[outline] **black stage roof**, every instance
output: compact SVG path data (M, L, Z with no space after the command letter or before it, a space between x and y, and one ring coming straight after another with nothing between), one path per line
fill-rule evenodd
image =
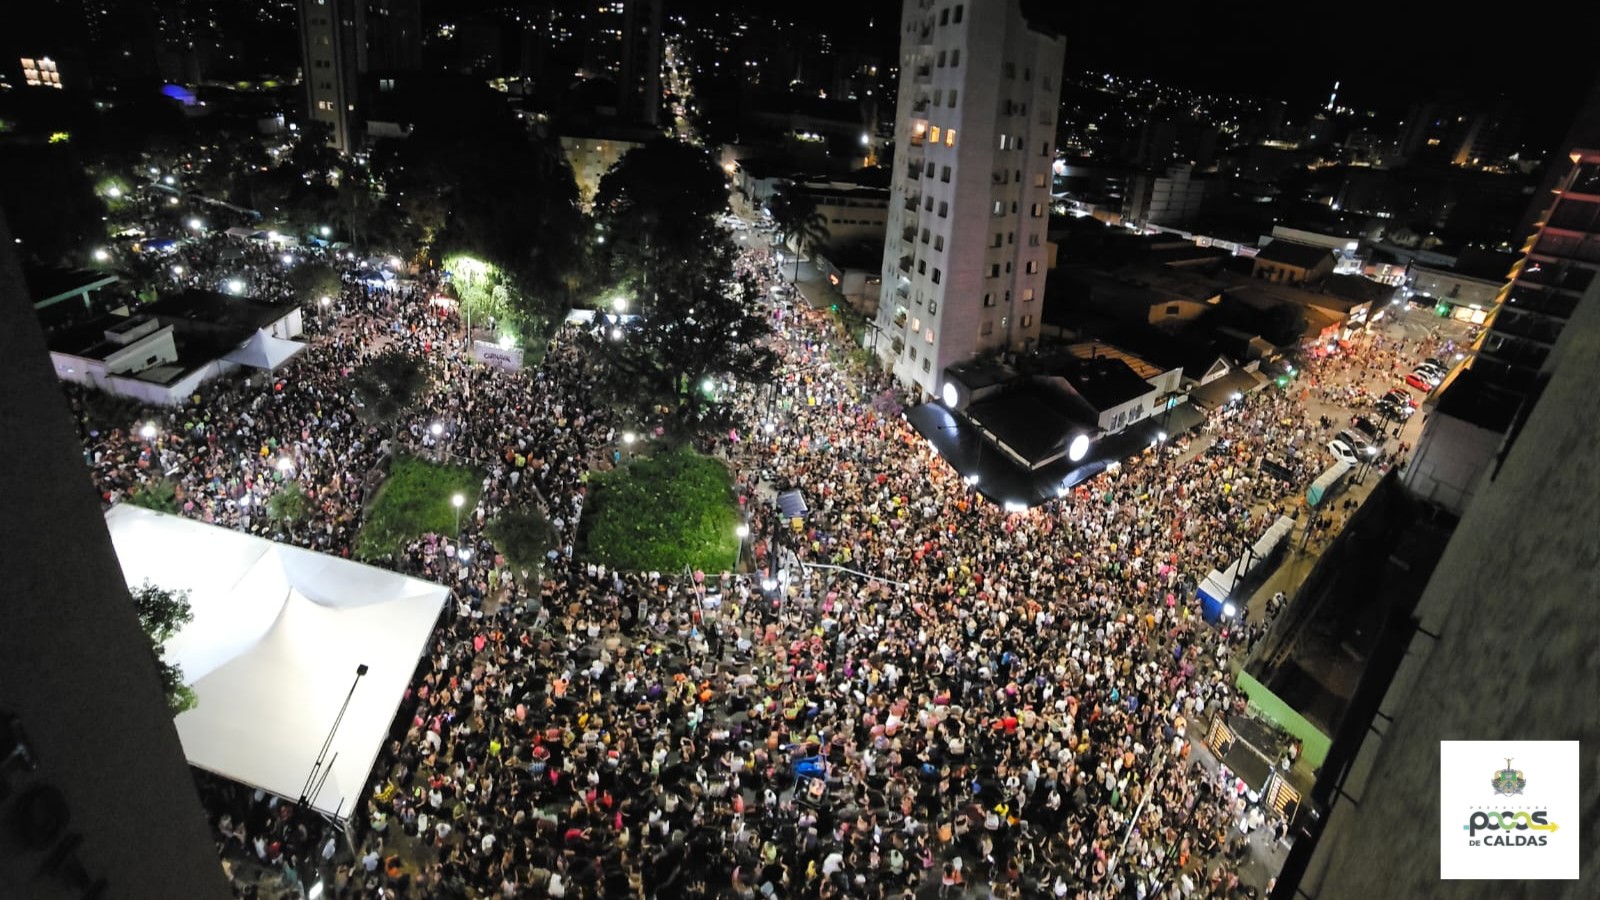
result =
M1109 465L1135 456L1153 443L1162 431L1173 436L1196 427L1204 421L1204 414L1185 403L1166 413L1152 415L1115 434L1093 442L1084 459L1074 463L1063 457L1032 471L1010 458L982 437L970 421L938 403L929 403L907 410L906 417L912 425L958 473L964 476L978 475L975 491L998 504L1020 504L1031 508L1057 498L1071 488L1105 470Z

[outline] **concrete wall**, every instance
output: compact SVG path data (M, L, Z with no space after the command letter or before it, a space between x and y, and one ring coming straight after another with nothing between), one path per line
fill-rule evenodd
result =
M0 760L0 896L22 900L67 900L86 896L101 882L106 900L225 900L230 897L177 735L166 707L150 646L137 621L68 410L14 258L9 230L0 220L0 380L0 420L7 424L11 452L0 476L0 557L5 563L5 587L0 598ZM35 764L30 771L11 756L22 737ZM47 872L47 861L64 852L66 862Z
M1405 471L1403 484L1412 494L1440 505L1458 515L1465 510L1504 439L1502 434L1435 412L1426 423Z

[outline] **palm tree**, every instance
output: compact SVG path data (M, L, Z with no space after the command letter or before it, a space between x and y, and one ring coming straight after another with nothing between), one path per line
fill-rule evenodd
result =
M830 237L825 217L818 211L816 202L809 194L797 189L792 185L783 185L778 188L768 202L768 210L772 217L782 243L786 245L793 243L796 251L795 274L792 280L797 282L801 252L808 246L815 247L827 243Z

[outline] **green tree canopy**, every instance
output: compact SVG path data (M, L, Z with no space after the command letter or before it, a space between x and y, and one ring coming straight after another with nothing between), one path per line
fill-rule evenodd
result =
M184 682L181 667L165 660L163 644L194 618L187 591L162 588L147 580L136 587L130 587L130 595L142 628L149 639L170 711L174 716L194 706L197 701L193 692Z
M492 264L512 278L520 302L539 307L528 312L546 312L568 301L575 286L587 282L589 265L584 245L585 223L579 208L576 182L559 146L552 139L530 138L520 127L510 128L496 118L469 126L418 126L405 142L390 142L375 153L372 168L383 184L386 198L377 207L372 229L404 230L435 260L455 255L469 256Z
M526 575L537 577L546 561L546 554L558 544L559 536L544 513L534 505L519 509L504 511L496 516L488 525L486 532L498 550L514 568Z
M718 236L716 215L727 208L727 189L724 175L706 150L680 141L662 138L627 152L600 181L593 208L605 242L603 256L614 280L637 283L647 294L686 260L698 255L704 245Z
M807 249L826 244L830 237L825 218L819 211L814 197L790 183L779 187L768 201L767 208L779 233L780 240L786 244L793 244L796 251L794 280L797 280L801 255Z
M352 380L352 387L361 406L360 415L367 423L387 426L413 405L427 387L428 379L417 357L397 347L392 347L375 356L355 370Z
M303 303L317 303L321 297L325 296L337 298L342 288L340 272L328 264L312 261L301 261L289 272L289 281L295 297Z
M613 393L639 403L676 405L695 416L718 402L722 389L704 390L706 378L718 382L730 378L746 383L766 383L776 370L776 354L764 343L771 330L769 322L756 305L759 289L752 278L736 276L733 266L735 249L724 237L704 246L696 258L682 261L660 285L634 325L625 333L626 353L607 353Z

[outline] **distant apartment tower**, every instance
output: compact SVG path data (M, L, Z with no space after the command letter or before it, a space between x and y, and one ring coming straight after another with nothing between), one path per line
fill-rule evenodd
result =
M622 117L641 124L654 125L658 123L662 99L661 91L663 0L627 0L623 17L622 54L617 78L620 113Z
M367 64L373 72L414 71L421 69L421 0L366 0L365 20L367 35Z
M302 54L302 77L306 93L308 122L324 124L330 129L328 144L341 152L352 152L360 144L358 104L360 74L366 70L366 0L299 0L299 20Z
M1065 39L1026 20L1017 0L904 0L895 132L896 150L878 317L878 351L899 381L938 397L945 368L990 350L1027 350L1037 343L1047 260L1046 235L1051 199L1051 172Z

